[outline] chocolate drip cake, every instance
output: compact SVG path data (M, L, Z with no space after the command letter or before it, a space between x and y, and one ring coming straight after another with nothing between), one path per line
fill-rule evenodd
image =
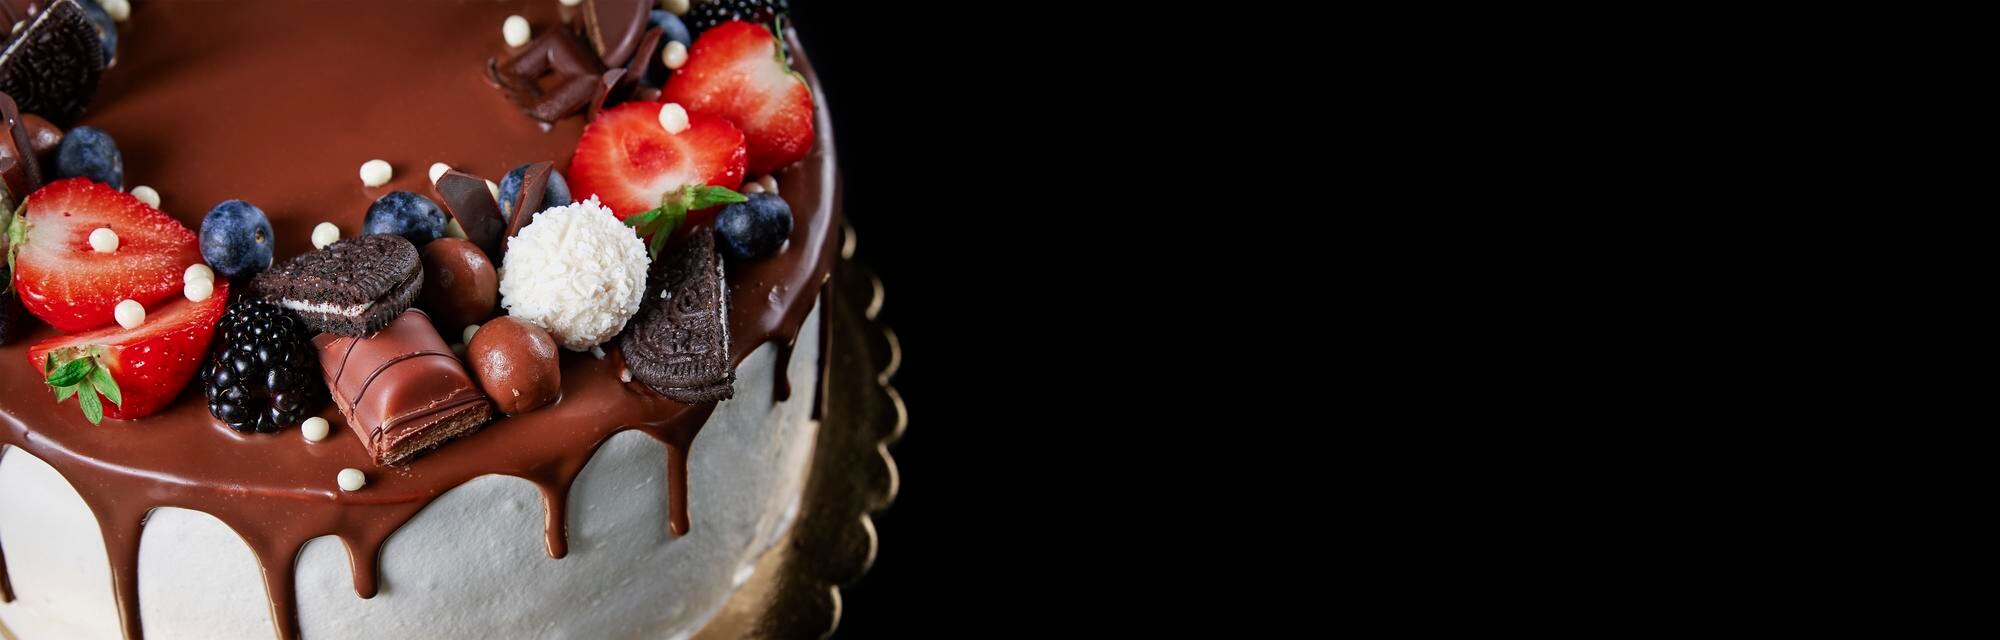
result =
M0 62L0 244L6 251L0 330L0 630L19 638L685 637L702 629L793 524L816 437L824 329L818 313L840 226L834 144L816 79L776 0L673 7L631 0L353 0L0 0L0 15L17 23Z

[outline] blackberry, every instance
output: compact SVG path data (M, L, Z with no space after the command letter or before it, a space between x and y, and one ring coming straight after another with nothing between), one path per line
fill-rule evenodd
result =
M695 36L713 27L728 21L737 19L760 23L772 28L774 19L788 11L789 0L696 0L683 19Z
M309 331L301 322L274 304L255 300L233 301L218 326L215 346L199 374L211 414L231 428L241 432L275 433L281 428L305 421L327 394L319 378L314 351L308 341Z

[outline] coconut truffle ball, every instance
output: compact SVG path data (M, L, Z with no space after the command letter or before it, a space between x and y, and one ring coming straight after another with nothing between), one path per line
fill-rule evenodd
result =
M536 215L511 241L504 259L499 290L503 305L513 318L545 329L564 349L586 351L616 336L639 309L645 288L649 260L645 247L636 234L593 197L582 202L549 208Z

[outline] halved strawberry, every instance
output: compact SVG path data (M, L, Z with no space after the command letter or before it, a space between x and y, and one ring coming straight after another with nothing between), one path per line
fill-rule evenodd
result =
M202 260L196 235L164 213L123 192L85 178L70 178L50 183L29 195L10 229L13 284L26 310L63 332L85 331L112 323L114 305L128 298L148 307L181 293L185 268ZM109 227L120 238L117 250L106 254L94 251L88 239L92 231Z
M76 395L87 419L94 423L107 416L116 419L133 419L148 416L171 404L194 377L206 357L217 324L227 308L229 284L226 279L215 281L212 296L198 303L180 297L149 314L139 327L128 330L116 325L91 332L54 337L31 346L27 356L55 393L57 403Z
M748 149L747 169L753 176L766 175L797 162L809 152L814 140L814 105L810 90L803 78L788 66L778 41L764 25L742 21L729 21L703 32L690 48L686 64L674 73L663 89L661 101L680 103L691 113L724 117L745 133Z
M718 186L734 190L741 185L745 169L744 137L732 124L715 116L689 115L689 129L672 135L660 124L659 111L664 105L658 102L628 102L600 113L583 131L571 162L568 181L575 199L582 201L595 194L620 220L659 207L664 196L692 185Z

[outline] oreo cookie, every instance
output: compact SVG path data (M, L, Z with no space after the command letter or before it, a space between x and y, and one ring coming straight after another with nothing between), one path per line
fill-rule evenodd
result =
M252 294L292 311L311 329L346 336L365 336L381 330L411 306L422 288L423 276L418 251L408 240L396 235L369 235L336 242L321 250L305 253L264 272L251 283Z
M21 110L46 117L61 125L68 125L81 115L94 92L106 62L97 29L77 0L57 0L37 15L0 55L0 91L15 96Z
M653 262L642 307L620 338L621 349L632 376L663 396L689 404L711 403L730 398L733 392L734 370L731 359L726 283L721 259L716 252L713 235L703 228L670 248Z

